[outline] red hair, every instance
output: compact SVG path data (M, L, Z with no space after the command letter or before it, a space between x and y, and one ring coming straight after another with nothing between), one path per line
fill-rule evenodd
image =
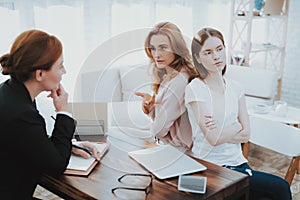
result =
M30 30L22 33L16 38L11 48L10 53L4 55L0 57L0 63L2 67L2 74L11 76L11 79L16 80L22 82L29 80L32 76L35 70L40 69L46 70L50 70L52 65L53 65L62 53L62 45L60 41L54 36L52 36L42 31L36 30Z

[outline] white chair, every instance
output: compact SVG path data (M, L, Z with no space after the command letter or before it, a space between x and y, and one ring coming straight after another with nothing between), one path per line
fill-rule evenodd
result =
M277 152L282 154L288 156L292 157L292 159L287 172L285 176L285 180L291 185L294 176L298 169L300 156L300 144L299 146L300 138L300 129L278 122L257 117L250 116L251 133L250 142L255 144Z

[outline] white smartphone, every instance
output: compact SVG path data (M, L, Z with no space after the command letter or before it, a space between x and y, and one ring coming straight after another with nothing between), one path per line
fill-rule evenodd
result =
M206 184L207 178L205 177L199 176L181 175L180 177L179 175L178 186L178 190L183 191L191 192L196 193L200 193L202 194L206 192Z

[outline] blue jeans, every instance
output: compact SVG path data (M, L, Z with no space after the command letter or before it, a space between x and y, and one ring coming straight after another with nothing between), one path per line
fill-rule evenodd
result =
M290 185L285 180L280 177L270 174L258 171L253 171L247 163L245 163L239 166L223 166L225 167L242 173L246 174L250 176L250 200L268 199L271 200L291 200L292 198L291 192L290 189Z

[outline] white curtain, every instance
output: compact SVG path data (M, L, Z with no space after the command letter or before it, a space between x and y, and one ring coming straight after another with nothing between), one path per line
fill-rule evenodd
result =
M0 37L0 55L7 53L17 35L26 30L33 29L40 29L56 36L62 41L64 49L64 62L67 72L62 81L65 88L69 94L69 100L71 101L80 99L74 91L78 91L78 76L87 57L93 53L93 51L101 46L109 50L104 49L102 56L96 58L96 67L105 68L101 65L133 65L148 61L142 48L144 39L146 36L146 29L161 21L170 21L178 25L181 29L184 35L190 40L197 30L205 26L211 26L221 29L226 36L229 27L230 7L230 0L213 0L209 1L203 0L0 0L0 22L1 26ZM48 133L49 135L52 129L53 121L49 116L55 113L50 99L46 98L47 94L45 93L38 97L37 104L42 114L46 120ZM128 49L138 49L124 53L124 45ZM117 58L110 55L116 53L122 52ZM0 75L0 82L8 77ZM124 42L121 38L126 38ZM136 44L137 39L140 43ZM114 42L110 41L115 38Z
M208 1L204 0L0 0L0 23L1 27L0 36L0 56L8 52L13 41L18 34L25 30L32 29L40 29L55 35L60 38L63 43L65 65L67 69L67 73L62 81L65 87L69 92L71 101L75 90L74 85L81 67L87 57L93 50L106 41L123 33L129 31L150 27L160 21L171 21L177 24L186 36L190 38L201 28L205 26L214 27L222 31L225 37L228 39L230 18L230 8L231 0L212 0ZM293 84L286 85L287 80L283 85L283 96L295 105L300 105L291 90L296 90L290 86ZM122 59L123 64L135 62L141 62L146 59L143 53L133 55L126 60ZM286 75L295 76L295 72L289 72L289 66L299 66L291 59L287 59L286 68ZM299 7L295 0L290 3L297 6L290 6L290 15L295 17ZM0 82L8 77L0 75ZM298 30L296 25L289 28L291 30ZM288 38L288 42L298 44L292 39ZM290 17L290 23L293 24L293 17ZM287 52L287 57L293 53ZM291 31L291 33L297 33L297 31Z
M210 25L221 29L226 36L228 31L230 12L230 0L214 0L208 2L204 0L98 0L0 0L0 22L1 26L0 39L0 55L8 52L13 41L17 35L26 30L31 29L38 29L43 30L58 37L62 41L64 48L64 62L68 73L64 76L63 83L69 92L71 101L73 97L74 84L81 67L87 57L93 50L106 41L123 33L137 29L149 28L160 21L171 21L178 25L187 37L191 38L197 30L205 26ZM141 53L136 55L136 59L130 58L119 62L141 62L146 59L144 54Z

